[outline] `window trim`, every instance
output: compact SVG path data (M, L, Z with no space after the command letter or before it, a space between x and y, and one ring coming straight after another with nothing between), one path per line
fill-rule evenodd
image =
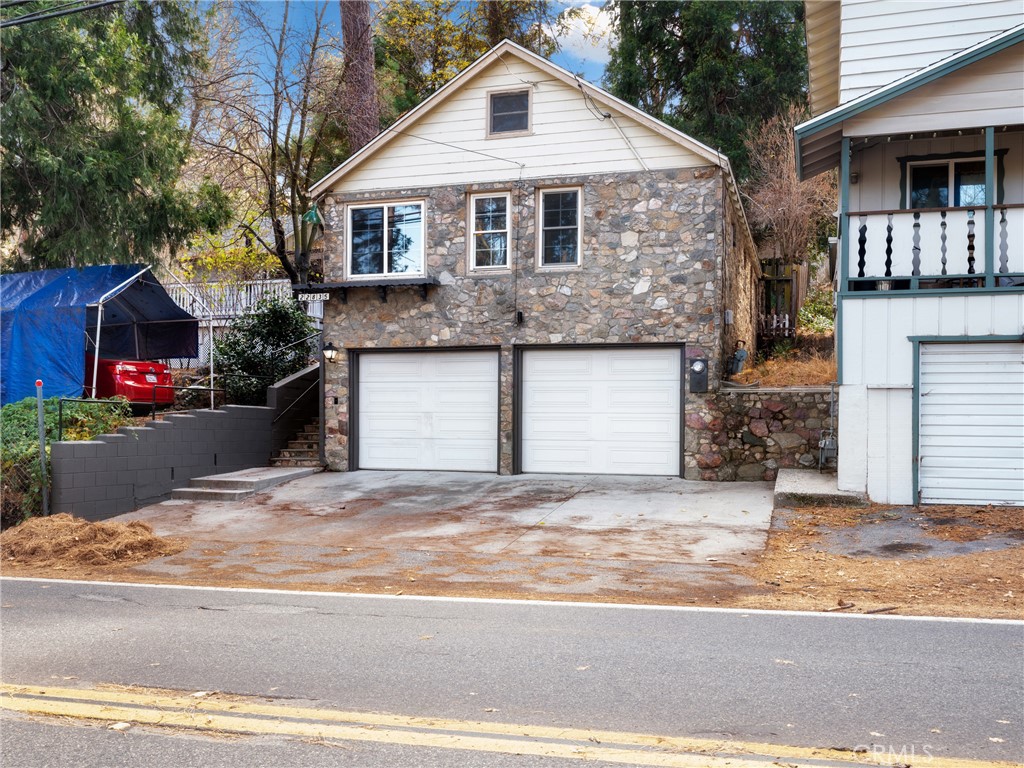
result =
M910 207L910 166L936 165L961 161L985 161L985 150L970 151L938 153L922 155L909 155L896 158L900 165L900 199L899 210L915 210ZM995 163L995 198L994 205L1003 205L1005 196L1004 182L1005 178L1004 158L1009 150L1004 147L995 149L994 155Z
M956 165L961 164L976 164L980 162L984 167L984 155L980 158L950 158L931 160L912 161L907 163L905 198L908 210L917 210L912 207L912 193L915 168L916 169L945 167L948 198L946 208L961 207L984 208L985 204L970 206L955 202Z
M560 271L578 269L582 264L583 238L583 187L569 186L538 189L536 230L537 235L536 250L536 267L538 271ZM544 264L544 199L546 195L551 194L565 193L566 192L575 192L577 197L577 224L576 228L577 260L573 263Z
M467 213L467 237L469 244L467 251L469 260L468 267L470 272L491 274L511 271L513 255L512 248L512 218L513 214L511 192L506 190L494 190L471 193L468 198ZM476 255L476 224L475 203L476 199L504 197L506 201L506 227L504 231L506 235L506 264L502 265L481 266L477 264ZM497 232L501 230L487 230L487 232Z
M486 139L497 139L533 135L533 87L521 87L495 89L486 92L485 135ZM492 117L493 97L497 95L516 94L514 93L527 93L527 129L512 131L492 131Z
M411 199L392 199L376 201L347 203L346 209L345 264L344 273L349 280L374 280L422 277L426 276L427 210L426 201L423 197ZM404 205L419 205L421 210L421 240L418 270L406 272L388 272L387 237L387 208ZM352 214L356 209L385 208L384 219L384 273L358 274L352 271L353 248L352 237L353 233Z

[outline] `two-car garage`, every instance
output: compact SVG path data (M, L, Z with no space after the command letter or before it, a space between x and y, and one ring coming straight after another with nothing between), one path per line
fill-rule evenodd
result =
M556 473L680 475L682 349L679 345L518 349L515 355L515 384L511 391L520 471ZM497 348L469 350L431 351L367 351L358 353L354 378L355 402L354 468L498 471L501 356Z

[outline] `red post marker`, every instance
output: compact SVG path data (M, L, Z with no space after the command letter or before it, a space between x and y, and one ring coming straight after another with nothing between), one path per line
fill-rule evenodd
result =
M43 384L42 380L38 380L38 378L35 383L35 386L38 388L43 386Z

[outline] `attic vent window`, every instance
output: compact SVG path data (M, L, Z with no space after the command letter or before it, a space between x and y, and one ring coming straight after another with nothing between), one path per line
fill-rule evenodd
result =
M525 133L530 130L530 90L525 90L493 93L489 94L489 114L488 135L503 135Z

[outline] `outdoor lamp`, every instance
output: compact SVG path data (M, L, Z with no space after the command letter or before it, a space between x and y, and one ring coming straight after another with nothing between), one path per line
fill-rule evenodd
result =
M332 342L327 342L323 348L323 357L329 362L335 362L340 351L334 346Z

